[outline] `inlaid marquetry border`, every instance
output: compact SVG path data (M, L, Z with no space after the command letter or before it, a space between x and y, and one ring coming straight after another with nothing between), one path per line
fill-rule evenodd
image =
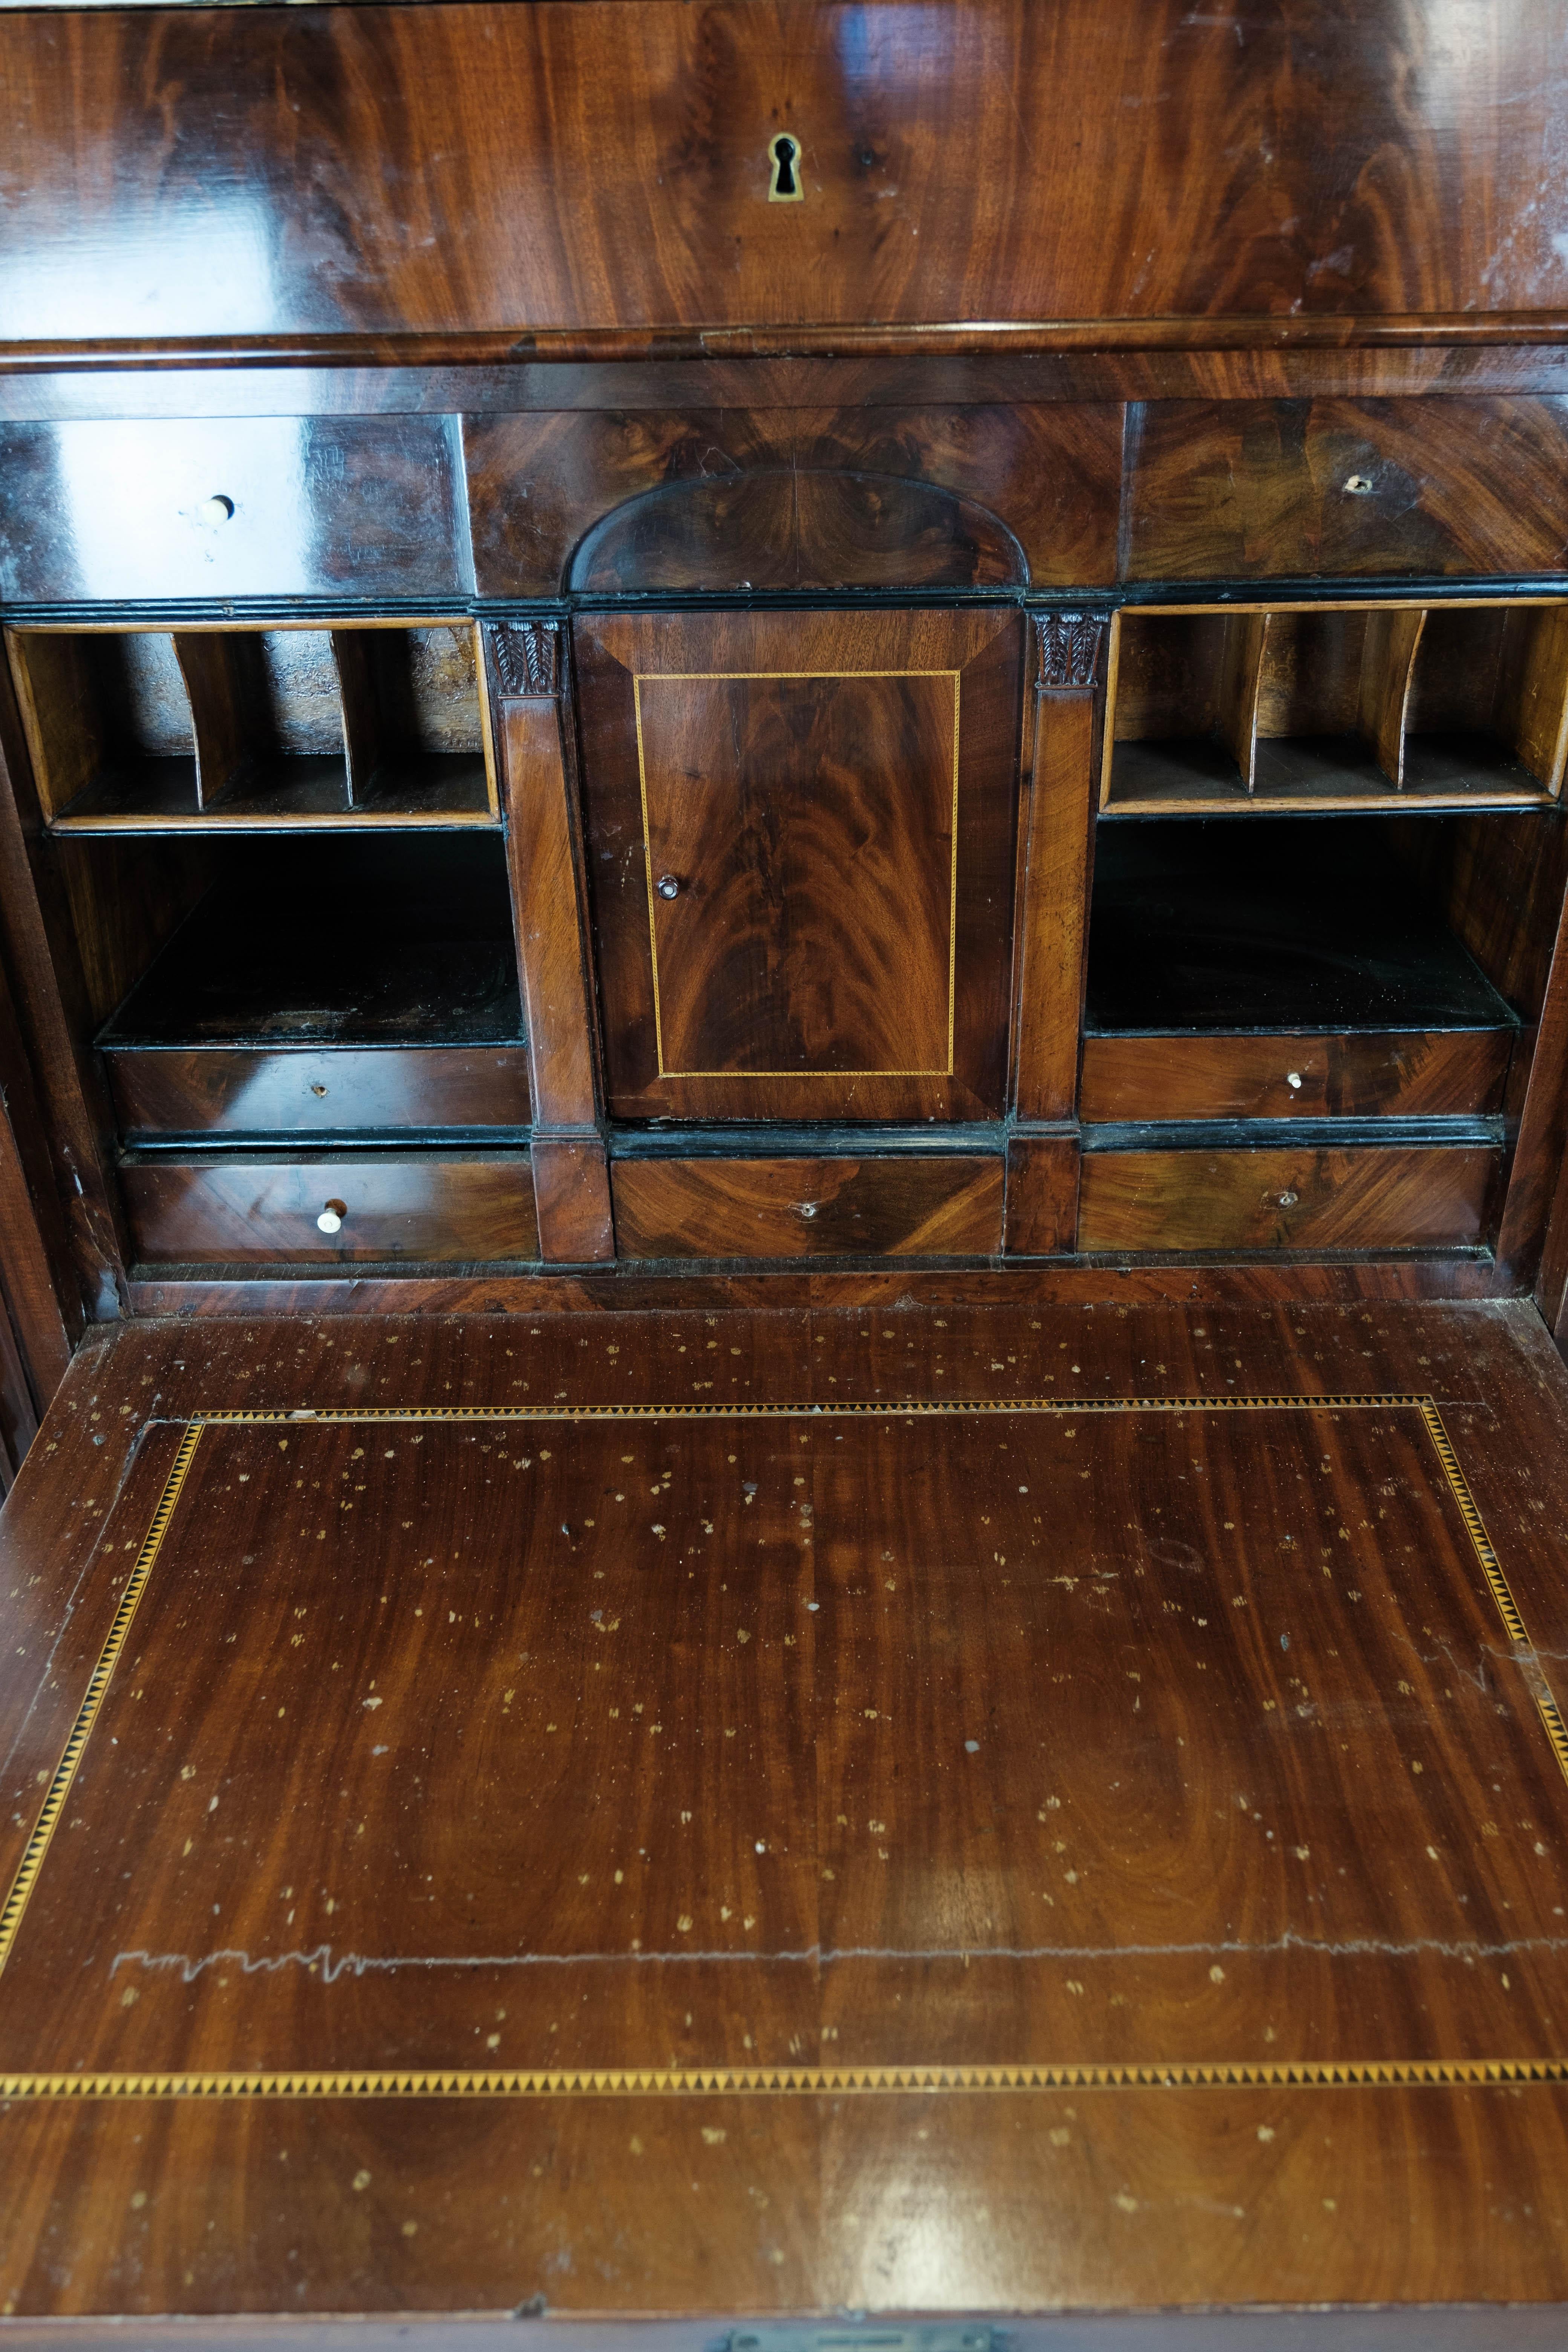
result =
M1568 2058L1172 2062L615 2069L236 2070L218 2072L28 2072L0 2074L0 2101L510 2098L972 2093L1161 2088L1324 2088L1568 2085ZM853 1400L826 1403L637 1403L569 1405L227 1409L192 1414L0 1916L0 1973L4 1969L205 1432L208 1427L385 1424L945 1417L1021 1414L1054 1416L1413 1410L1420 1416L1564 1779L1568 1781L1568 1731L1434 1398L1415 1391L1159 1398Z
M961 670L945 668L770 671L709 673L633 673L632 680L651 954L657 1074L660 1080L721 1079L826 1080L842 1084L867 1078L931 1078L954 1076L961 716ZM642 689L645 685L781 680L899 679L910 677L942 677L952 681L953 703L947 1031L948 1060L944 1069L780 1070L770 1069L671 1070L665 1068L656 920L655 890L643 729Z

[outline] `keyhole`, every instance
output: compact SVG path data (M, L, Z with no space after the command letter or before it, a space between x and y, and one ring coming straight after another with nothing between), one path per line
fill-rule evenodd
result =
M798 142L787 134L780 133L769 144L773 168L769 196L770 201L803 201L805 193L799 183L796 168L800 152Z

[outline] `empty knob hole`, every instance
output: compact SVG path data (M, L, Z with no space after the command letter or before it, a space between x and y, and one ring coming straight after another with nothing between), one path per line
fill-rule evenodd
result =
M803 1219L814 1219L817 1213L818 1204L814 1202L805 1202L796 1204L797 1213Z
M346 1204L342 1201L334 1199L327 1201L316 1220L317 1227L324 1234L331 1234L339 1231L347 1213Z
M657 884L658 894L666 900L673 900L679 894L680 885L675 877L668 874L660 877Z
M235 511L235 500L224 494L215 494L203 501L196 509L197 520L207 527L216 529L232 519Z
M1300 1196L1295 1191L1286 1190L1278 1196L1278 1205L1286 1210L1297 1204Z
M1345 494L1360 497L1371 494L1373 485L1370 478L1359 473L1353 473L1344 481L1343 488Z

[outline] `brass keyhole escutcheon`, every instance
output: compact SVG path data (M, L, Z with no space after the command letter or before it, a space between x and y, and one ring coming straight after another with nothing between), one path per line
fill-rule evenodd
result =
M772 168L769 194L769 202L803 202L805 193L799 174L800 143L788 133L779 133L771 141L769 148Z

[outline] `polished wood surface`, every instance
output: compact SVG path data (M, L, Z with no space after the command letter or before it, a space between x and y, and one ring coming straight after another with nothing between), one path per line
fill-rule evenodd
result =
M1036 622L1036 681L1031 772L1018 920L1014 1104L1024 1120L1050 1121L1073 1115L1083 1004L1087 907L1092 866L1096 768L1101 722L1094 690L1103 656L1103 628L1096 615Z
M784 1259L833 1255L953 1256L994 1255L1002 1246L1004 1172L999 1157L919 1152L898 1158L626 1158L611 1165L617 1253L627 1259Z
M1403 1145L1392 1140L1349 1150L1306 1145L1210 1150L1129 1149L1085 1153L1082 1169L1078 1245L1082 1250L1244 1250L1252 1247L1385 1249L1477 1244L1483 1239L1487 1207L1500 1165L1497 1146L1479 1144Z
M1342 22L1268 15L1237 29L1230 10L1194 14L1177 0L1076 0L1044 14L1026 0L974 0L914 21L897 5L650 4L637 10L546 0L540 6L19 14L0 25L0 61L12 104L11 238L28 261L7 302L7 335L36 346L278 336L309 352L312 337L474 334L473 357L677 339L700 352L700 330L782 328L786 349L815 321L878 340L918 322L1080 322L1087 341L1194 341L1216 322L1355 341L1392 320L1406 334L1562 316L1561 265L1539 190L1565 138L1550 14L1508 5L1489 37L1458 47L1416 0L1378 0ZM769 141L783 128L800 141L805 203L769 205Z
M1005 1247L1008 1256L1047 1256L1071 1252L1076 1244L1081 1156L1077 1134L1046 1135L1020 1128L1010 1133L1006 1148Z
M1510 2308L1566 2300L1559 1837L1564 1769L1549 1663L1565 1641L1556 1529L1568 1499L1567 1381L1528 1308L980 1310L957 1306L752 1315L513 1316L411 1327L345 1319L131 1331L85 1355L5 1516L5 1706L24 1727L4 1778L0 1874L16 1882L0 1978L2 2295L16 2316L233 2313L336 2311L693 2315L1331 2305L1484 2304L1472 2343L1509 2341Z
M466 593L470 571L460 536L461 456L453 419L440 416L372 418L226 417L205 422L155 419L9 425L0 431L0 594L21 601L366 594L442 600ZM15 181L11 182L8 237L22 237ZM223 297L210 280L202 299ZM0 54L11 27L0 23Z
M467 414L462 421L477 580L482 594L554 594L564 585L595 592L645 585L716 589L928 583L938 578L977 584L976 564L996 582L1071 584L1115 578L1124 423L1120 403L921 407L889 404L750 410L740 394L717 409L658 408L640 382L604 408L563 405L558 414ZM777 485L787 477L805 506L780 505Z
M106 1057L121 1132L129 1139L160 1134L321 1132L384 1129L527 1127L530 1112L526 1047L520 1045L494 1047L356 1047L279 1049L240 1047L123 1048Z
M346 1149L307 1155L132 1156L121 1163L120 1177L134 1253L146 1263L340 1262L531 1260L539 1255L539 1236L528 1152L365 1152ZM323 1213L338 1221L324 1231L318 1223Z
M1020 619L1012 612L924 612L580 618L575 631L608 1106L616 1115L761 1118L995 1118L1003 1108L1020 696Z
M1511 1031L1501 1028L1436 1033L1407 1032L1315 1034L1309 1033L1089 1034L1083 1042L1079 1111L1086 1122L1107 1121L1488 1114L1500 1108L1513 1040Z
M1126 576L1145 579L1233 578L1542 572L1561 570L1568 554L1568 507L1563 468L1568 407L1552 398L1496 404L1446 400L1427 404L1329 400L1298 403L1159 403L1142 412L1129 489Z

